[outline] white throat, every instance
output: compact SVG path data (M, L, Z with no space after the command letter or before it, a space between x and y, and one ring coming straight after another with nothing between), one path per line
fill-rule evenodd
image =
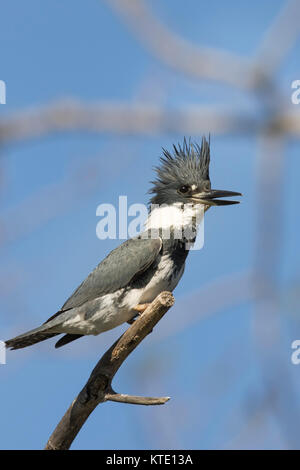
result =
M175 203L171 205L167 205L163 204L159 206L154 206L151 210L145 223L145 230L154 229L166 229L171 228L184 230L199 225L203 218L205 206L200 204L187 204Z

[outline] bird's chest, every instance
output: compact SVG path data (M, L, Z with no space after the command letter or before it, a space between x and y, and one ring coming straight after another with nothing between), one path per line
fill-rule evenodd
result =
M102 331L112 328L130 319L137 312L133 309L139 304L150 303L163 291L173 291L180 279L184 270L184 259L174 258L174 254L166 253L161 255L157 262L141 275L136 278L130 285L115 292L102 297L97 313L93 318L93 327L97 334Z
M184 269L184 265L182 263L179 267L168 253L162 256L151 276L149 276L148 281L145 285L141 290L141 294L140 303L145 303L150 302L161 292L165 290L171 291L175 288L181 277Z

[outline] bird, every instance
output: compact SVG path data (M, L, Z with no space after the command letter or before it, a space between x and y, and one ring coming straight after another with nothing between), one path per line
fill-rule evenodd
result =
M219 198L241 196L239 192L212 189L209 172L210 160L210 138L203 136L200 145L190 139L184 139L182 144L173 145L172 153L163 148L159 164L154 168L156 175L148 192L152 195L150 200L147 220L141 232L134 237L128 239L108 254L78 287L59 310L40 326L5 342L7 348L15 350L35 344L58 335L63 335L54 346L58 348L86 335L97 335L127 322L131 324L162 291L173 291L183 275L187 257L196 239L198 227L206 211L213 206L225 206L239 203L240 201Z

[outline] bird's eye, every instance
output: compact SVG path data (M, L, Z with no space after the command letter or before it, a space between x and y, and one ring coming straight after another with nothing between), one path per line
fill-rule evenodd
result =
M190 187L186 185L184 185L180 187L179 190L181 193L187 193L190 189Z
M210 181L205 181L205 183L203 185L203 190L206 191L210 191L211 187L211 185Z

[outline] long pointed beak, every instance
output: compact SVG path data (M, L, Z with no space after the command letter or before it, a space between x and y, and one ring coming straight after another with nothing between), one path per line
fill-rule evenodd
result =
M229 197L242 196L242 194L241 193L223 190L210 190L210 191L199 193L193 195L193 199L202 203L206 205L213 206L222 206L236 204L240 203L240 201L224 200L217 199L217 198L224 197Z

